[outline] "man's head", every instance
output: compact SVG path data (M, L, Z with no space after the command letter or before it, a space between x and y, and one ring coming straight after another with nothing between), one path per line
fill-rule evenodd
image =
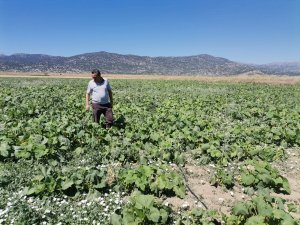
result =
M94 78L101 77L101 72L97 69L96 69L92 70L91 74L92 72L92 77Z

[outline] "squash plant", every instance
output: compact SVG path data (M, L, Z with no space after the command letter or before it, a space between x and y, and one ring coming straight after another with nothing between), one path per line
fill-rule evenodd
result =
M160 197L163 194L172 195L174 194L181 198L185 198L185 186L183 178L180 174L171 167L163 164L158 166L156 165L141 165L135 168L121 169L118 176L119 183L121 187L126 190L132 190L136 188L143 193L148 194L150 193Z

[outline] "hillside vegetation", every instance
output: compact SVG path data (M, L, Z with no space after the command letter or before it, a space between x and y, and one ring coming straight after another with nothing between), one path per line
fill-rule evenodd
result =
M224 58L204 54L192 56L172 57L156 57L129 55L124 55L105 52L96 52L77 55L69 57L53 56L37 54L15 54L10 56L0 55L0 71L19 72L76 73L90 72L93 68L100 68L103 73L120 74L141 74L172 75L183 75L214 76L248 74L265 74L288 75L300 75L300 62L259 65L253 65L235 62Z

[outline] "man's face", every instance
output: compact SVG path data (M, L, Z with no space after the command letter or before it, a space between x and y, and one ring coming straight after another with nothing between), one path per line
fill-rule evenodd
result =
M96 78L101 76L98 75L98 77L96 73L92 73L92 78L94 79L98 79Z
M101 76L99 75L101 74L97 75L96 73L92 73L92 78L95 80L99 80Z

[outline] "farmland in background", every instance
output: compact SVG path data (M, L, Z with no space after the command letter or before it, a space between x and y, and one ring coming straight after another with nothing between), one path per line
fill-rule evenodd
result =
M0 78L0 224L185 224L299 224L300 186L299 148L300 142L300 85L279 85L246 83L210 82L203 80L110 80L114 95L114 112L115 124L112 129L107 130L103 128L104 120L100 125L92 123L91 112L85 112L84 101L88 79L13 78Z

